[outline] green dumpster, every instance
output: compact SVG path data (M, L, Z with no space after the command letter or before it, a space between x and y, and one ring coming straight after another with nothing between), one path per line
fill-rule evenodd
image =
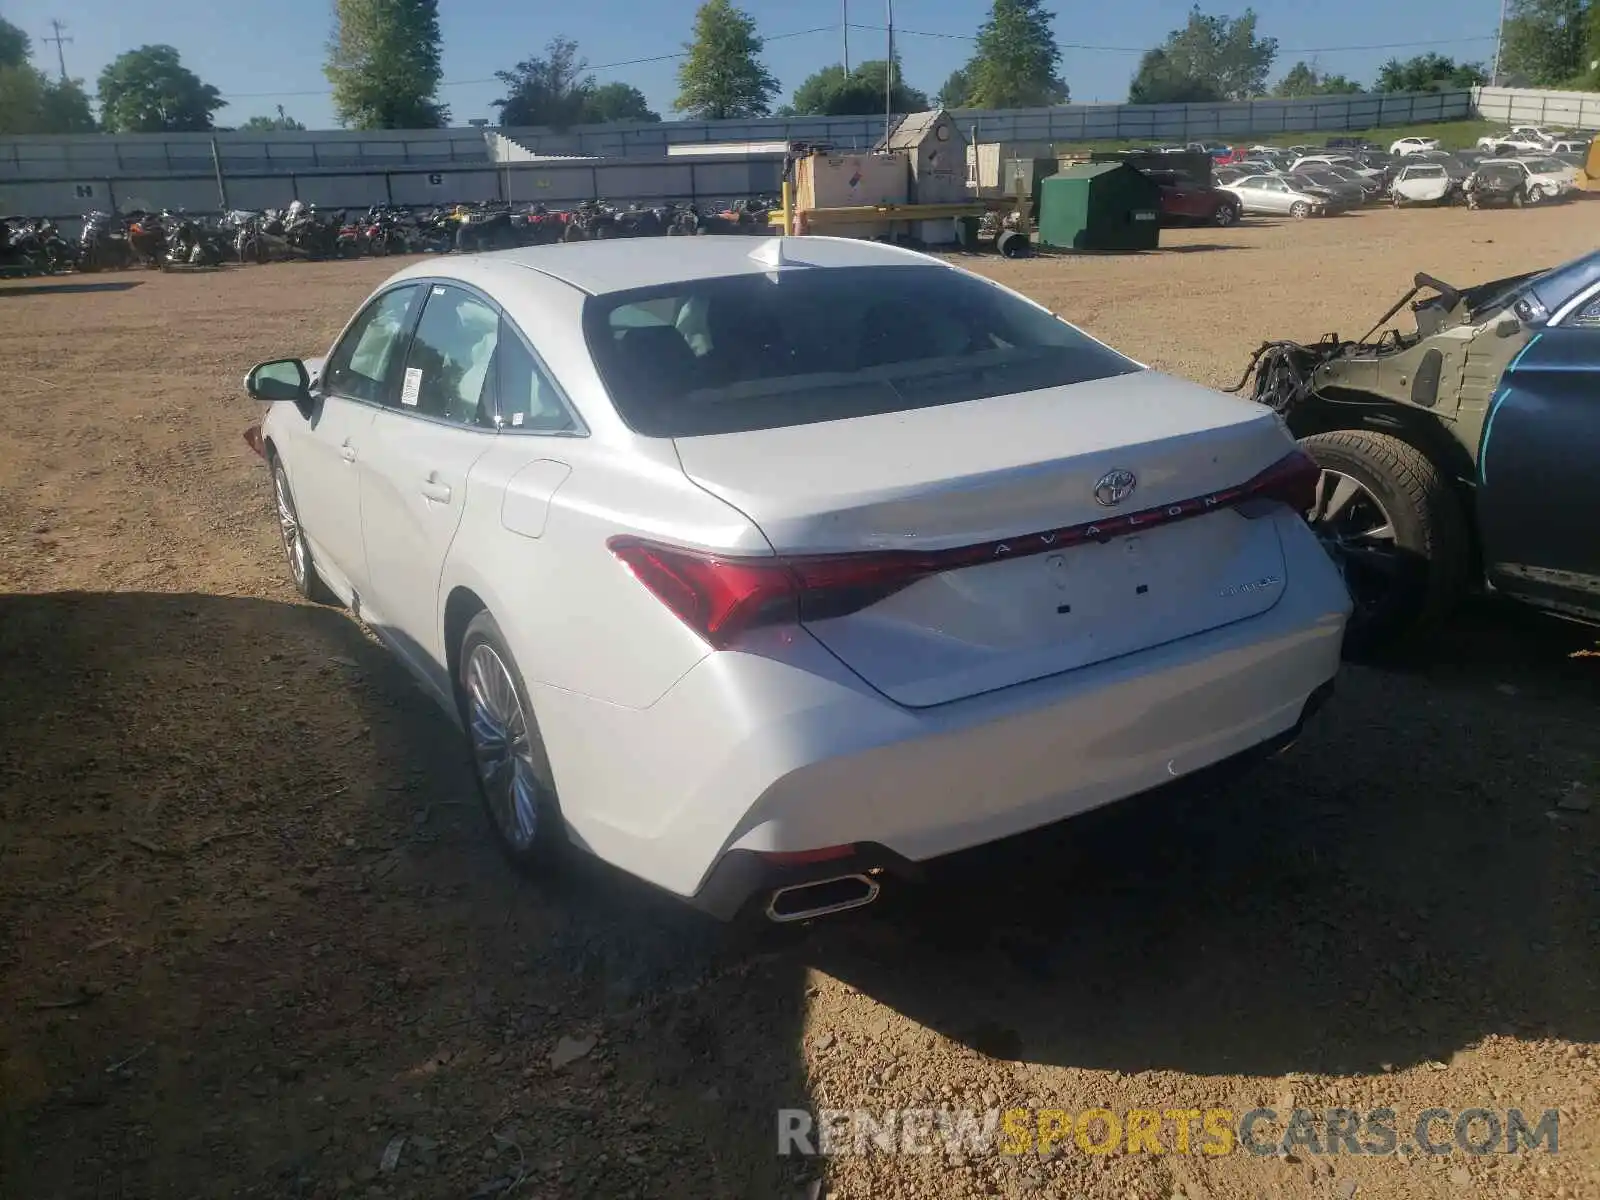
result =
M1050 247L1091 251L1138 251L1158 248L1160 196L1159 185L1143 173L1122 163L1089 163L1070 167L1041 181L1037 226L1039 243Z

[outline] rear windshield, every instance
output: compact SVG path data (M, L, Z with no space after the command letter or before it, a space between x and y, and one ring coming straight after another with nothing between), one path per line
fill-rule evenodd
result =
M585 335L591 353L620 417L635 431L648 436L677 437L750 431L910 410L1065 385L1137 371L1139 366L1049 314L979 278L941 266L795 267L778 272L689 281L590 298L585 305Z

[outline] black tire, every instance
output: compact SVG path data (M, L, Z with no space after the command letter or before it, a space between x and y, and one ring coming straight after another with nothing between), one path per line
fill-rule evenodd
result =
M1232 203L1223 203L1218 206L1213 215L1213 225L1222 228L1227 228L1237 224L1240 219L1240 206Z
M996 242L996 248L1000 256L1011 259L1018 259L1028 256L1031 249L1030 238L1019 230L1006 230L999 235Z
M1325 472L1334 471L1355 481L1376 501L1394 534L1389 554L1364 553L1353 545L1345 546L1328 525L1317 529L1349 584L1356 607L1346 631L1345 656L1356 659L1382 657L1437 627L1461 598L1467 585L1470 556L1468 528L1462 505L1443 472L1417 448L1393 436L1365 430L1343 430L1306 437L1300 443Z
M1303 201L1298 201L1291 205L1290 215L1297 219L1304 219L1310 215L1310 205Z
M309 545L299 524L298 512L286 471L275 455L270 460L280 540L290 570L291 580L302 596L317 604L340 605L339 599L320 577ZM293 522L292 534L289 521Z
M519 873L539 878L554 875L570 847L552 770L522 676L500 629L491 614L483 610L472 619L462 636L456 669L456 701L473 761L475 783L492 833L503 855ZM510 795L496 784L502 779L507 789L528 785L523 791L531 813L531 830L510 814L504 804ZM504 707L506 684L517 707L521 723L495 714ZM495 745L511 746L496 766L486 766ZM516 753L520 745L526 755Z

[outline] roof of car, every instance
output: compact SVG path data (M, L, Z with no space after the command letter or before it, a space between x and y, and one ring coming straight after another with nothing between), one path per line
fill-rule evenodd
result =
M418 275L454 275L486 283L495 278L510 284L516 272L532 270L560 280L584 292L597 295L682 281L771 272L771 260L762 261L779 246L785 262L808 267L943 265L940 260L913 251L864 240L810 236L802 238L767 238L756 236L715 236L609 239L537 246L436 260L410 269Z

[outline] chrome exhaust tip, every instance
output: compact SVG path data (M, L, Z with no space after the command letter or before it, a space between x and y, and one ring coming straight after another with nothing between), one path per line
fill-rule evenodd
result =
M875 880L864 874L851 874L775 889L766 905L766 915L772 922L783 923L806 920L866 906L878 898L881 888Z

